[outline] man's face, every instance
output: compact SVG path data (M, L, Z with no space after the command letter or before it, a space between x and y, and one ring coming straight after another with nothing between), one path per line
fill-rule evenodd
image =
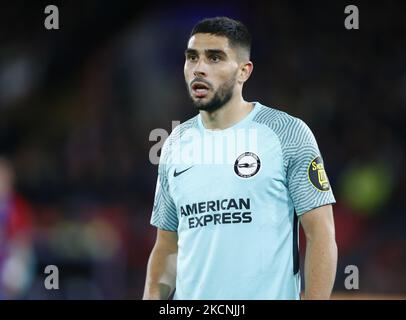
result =
M221 107L230 100L233 95L235 89L238 66L237 56L235 50L229 46L228 38L204 33L197 33L189 39L188 46L185 52L185 59L184 72L187 89L195 107L200 110L213 111Z

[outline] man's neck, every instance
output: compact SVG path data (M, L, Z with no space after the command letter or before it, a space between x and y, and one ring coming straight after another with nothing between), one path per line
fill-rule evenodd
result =
M203 124L206 129L216 130L220 130L228 128L232 126L237 123L243 119L252 111L253 107L253 103L246 102L242 97L237 97L237 99L232 99L220 108L212 112L205 111L201 110L200 113Z

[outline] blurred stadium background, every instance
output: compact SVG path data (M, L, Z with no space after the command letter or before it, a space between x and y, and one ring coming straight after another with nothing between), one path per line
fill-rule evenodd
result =
M149 162L149 150L155 142L148 141L149 133L156 128L171 129L171 120L183 121L196 114L188 101L183 78L183 53L190 30L197 21L208 16L227 15L244 21L252 32L254 72L245 89L246 98L279 108L301 118L309 124L318 140L338 203L334 208L339 256L334 298L362 298L405 297L406 293L406 166L405 162L406 76L406 2L332 1L327 3L314 1L296 2L279 1L238 3L221 1L167 4L154 2L136 5L134 1L101 1L88 0L55 2L3 1L0 7L0 299L138 299L142 297L147 259L154 241L155 231L149 224L158 167ZM360 30L350 32L344 28L344 6L356 3L360 11ZM49 31L44 28L44 7L49 4L57 4L60 16L60 30ZM44 290L44 267L50 264L59 266L60 290ZM348 292L344 286L346 265L357 265L360 273L359 290Z

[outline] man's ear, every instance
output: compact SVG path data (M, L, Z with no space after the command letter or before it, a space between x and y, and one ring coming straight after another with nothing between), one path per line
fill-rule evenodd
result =
M238 76L238 82L243 83L248 80L253 70L253 64L251 61L247 61L240 64Z

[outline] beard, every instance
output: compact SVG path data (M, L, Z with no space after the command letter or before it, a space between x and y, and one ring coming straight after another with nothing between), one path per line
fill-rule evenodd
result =
M191 99L193 104L196 109L205 111L212 112L219 109L223 106L232 98L233 94L234 87L236 82L236 76L234 75L233 77L221 85L214 94L214 95L208 102L203 102L202 99L194 99L190 90L188 86L189 96Z

